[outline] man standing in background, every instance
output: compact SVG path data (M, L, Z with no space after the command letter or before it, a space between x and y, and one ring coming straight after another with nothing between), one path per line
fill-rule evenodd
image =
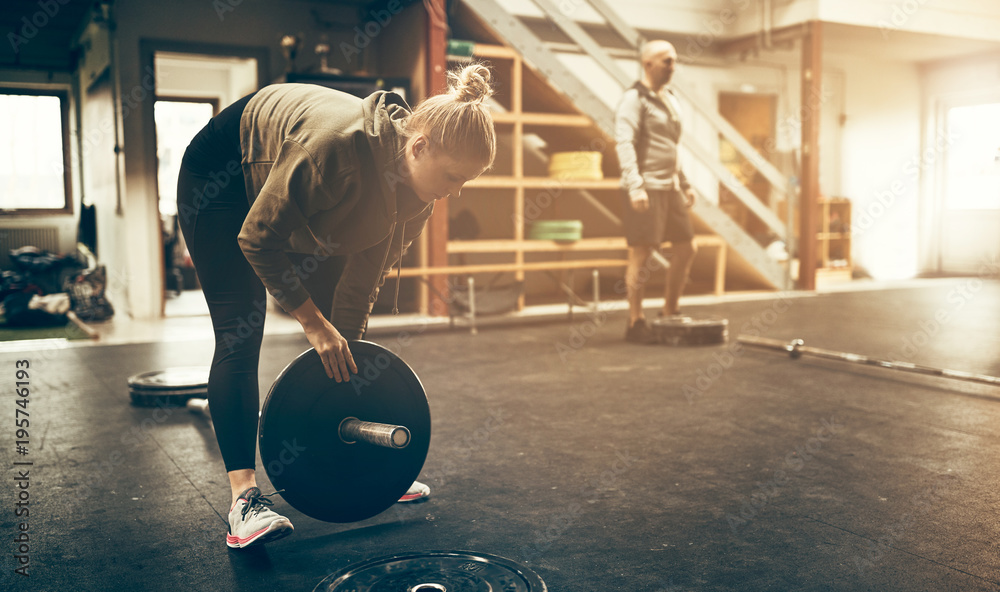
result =
M688 213L695 200L695 195L678 164L678 144L681 132L678 100L665 87L673 75L677 59L676 49L668 41L654 40L643 45L640 57L644 76L625 92L617 108L615 120L616 149L620 164L625 200L623 223L628 247L628 259L625 278L630 316L625 339L630 342L647 343L654 341L652 332L645 321L642 305L645 284L650 274L643 271L653 251L669 240L672 246L672 255L665 288L665 301L661 316L680 315L678 304L696 249L693 242L694 234Z

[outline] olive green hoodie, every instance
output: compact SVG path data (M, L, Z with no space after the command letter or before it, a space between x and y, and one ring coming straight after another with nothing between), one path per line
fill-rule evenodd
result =
M301 281L310 265L294 268L286 252L313 254L318 262L333 255L347 255L347 264L335 291L333 323L346 339L361 339L371 310L386 275L410 243L420 234L434 206L421 203L406 185L402 155L405 139L402 122L410 111L404 100L394 93L377 92L364 99L312 84L275 84L262 89L249 101L241 117L240 137L245 185L251 206L238 238L243 253L270 293L288 312L296 309L310 297ZM397 200L397 193L408 197Z

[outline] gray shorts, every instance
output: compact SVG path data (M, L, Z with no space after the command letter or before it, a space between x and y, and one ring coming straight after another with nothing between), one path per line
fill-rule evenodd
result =
M684 197L679 190L670 189L666 190L647 190L649 201L649 210L640 213L634 209L627 193L623 191L624 214L622 218L626 240L629 246L658 246L666 241L675 242L686 242L693 239L694 234Z

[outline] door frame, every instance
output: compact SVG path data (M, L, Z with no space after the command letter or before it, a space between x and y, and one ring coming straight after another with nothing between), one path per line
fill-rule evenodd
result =
M920 184L926 193L921 201L920 216L920 226L923 230L920 241L926 244L920 248L927 258L921 267L923 271L938 274L946 273L943 260L944 250L944 229L946 205L947 171L947 151L943 158L936 158L932 168L921 169L923 175L929 170L926 180ZM1000 89L950 93L936 96L932 100L932 116L925 127L922 142L921 157L934 148L934 143L941 129L947 132L948 113L951 108L985 104L1000 103Z
M143 72L155 73L155 54L161 52L252 59L256 59L258 87L262 87L270 83L270 67L271 51L265 46L251 46L205 43L193 43L173 40L144 38L139 40L139 59L140 79ZM147 195L159 199L157 172L156 137L154 107L155 101L142 101L140 115L143 128L147 131L142 149L146 171L153 171L145 178ZM164 289L154 296L160 299L158 305L161 318L165 316L166 299ZM162 240L155 241L159 250L158 259L161 267L160 272L161 278L165 272ZM155 227L159 229L159 204L149 210L156 216ZM154 85L149 94L156 96L155 76L152 76Z

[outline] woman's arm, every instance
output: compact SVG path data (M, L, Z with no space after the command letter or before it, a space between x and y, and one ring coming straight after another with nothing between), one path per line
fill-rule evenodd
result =
M307 338L319 355L328 376L340 382L349 379L349 371L357 372L347 341L317 308L285 252L288 239L295 230L306 226L310 217L321 210L333 207L339 198L330 189L348 187L354 179L352 163L346 163L343 169L337 171L336 183L329 183L319 172L309 154L295 142L285 141L262 189L250 209L238 239L244 255L271 294L302 326Z
M350 373L356 374L358 370L348 346L348 342L322 314L310 297L301 305L289 313L301 324L308 340L320 357L327 375L339 382L349 380Z

